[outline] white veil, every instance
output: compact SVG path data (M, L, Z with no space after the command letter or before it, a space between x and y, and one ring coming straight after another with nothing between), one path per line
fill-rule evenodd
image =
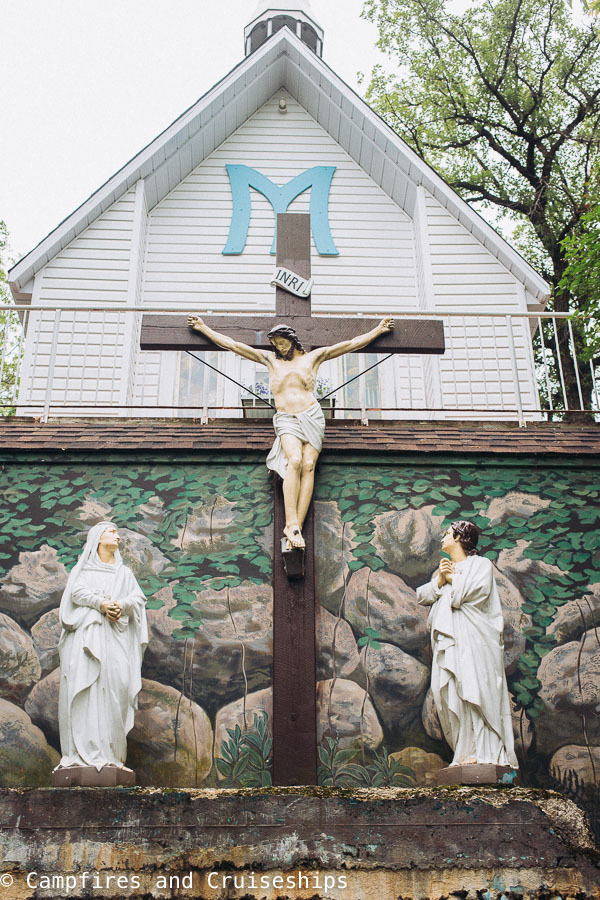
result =
M96 568L108 569L108 565L101 561L97 552L98 545L101 537L108 528L115 527L111 522L104 521L95 525L89 530L84 548L77 562L71 571L61 599L60 608L60 621L65 630L73 630L80 625L89 608L79 606L72 601L72 592L82 570L86 565ZM115 563L109 567L117 573L123 565L118 549L115 553Z

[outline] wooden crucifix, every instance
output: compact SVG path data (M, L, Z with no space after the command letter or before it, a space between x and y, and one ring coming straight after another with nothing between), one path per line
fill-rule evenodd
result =
M273 729L273 784L278 785L316 784L317 763L315 625L315 561L312 474L320 448L319 429L322 439L322 412L311 396L318 367L323 360L368 347L371 352L437 354L444 353L443 325L441 321L406 319L396 323L393 329L383 319L312 317L310 295L303 297L290 292L289 288L310 287L310 215L284 213L277 216L277 269L285 271L276 288L276 316L189 318L197 330L193 330L182 315L144 315L142 323L141 348L145 350L208 350L217 347L229 349L268 367L278 417L275 421L278 437L267 464L286 479L274 478L274 518Z

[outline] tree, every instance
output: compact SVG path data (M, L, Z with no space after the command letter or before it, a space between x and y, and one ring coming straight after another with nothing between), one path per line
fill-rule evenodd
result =
M590 195L587 210L582 216L577 231L566 238L563 244L567 263L561 284L565 289L569 289L577 299L579 306L589 318L586 336L586 349L584 355L585 360L594 359L600 352L600 166L598 166L592 186L594 193Z
M375 69L367 96L398 134L467 201L511 219L517 224L513 238L527 258L540 269L552 286L552 306L558 313L576 309L577 301L564 277L567 266L566 239L577 232L588 208L594 162L600 151L600 33L592 22L577 26L567 0L470 0L465 13L451 13L448 0L366 0L364 16L378 25L380 47L401 64L400 74L385 74L380 66ZM559 350L567 383L569 407L579 406L574 367L569 350L567 326L559 328Z
M8 241L8 231L4 222L0 220L0 415L14 415L15 407L11 404L16 395L18 372L22 346L21 339L21 323L17 313L2 308L13 304L9 293L6 269L6 257Z

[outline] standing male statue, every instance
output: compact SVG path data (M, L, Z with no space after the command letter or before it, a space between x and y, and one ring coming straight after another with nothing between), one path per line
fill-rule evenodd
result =
M314 394L319 367L326 361L362 349L378 337L392 330L394 326L393 318L385 318L371 331L353 339L305 352L293 328L286 325L277 325L268 334L274 352L256 349L211 329L197 316L189 316L188 321L189 326L202 333L220 347L267 367L276 410L273 421L276 437L273 447L267 458L267 466L282 476L285 517L284 535L290 548L303 548L305 544L302 529L313 491L315 463L321 450L325 426L324 414Z
M515 754L510 701L504 669L503 648L503 616L492 563L488 558L480 556L476 548L479 532L475 524L462 520L451 523L443 537L441 548L451 559L442 558L438 569L429 583L416 589L419 604L431 607L428 620L433 653L431 685L435 703L444 735L454 752L451 768L484 765L518 768Z

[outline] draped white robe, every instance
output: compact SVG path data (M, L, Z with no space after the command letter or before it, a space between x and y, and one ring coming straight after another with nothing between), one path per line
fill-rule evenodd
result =
M479 763L491 763L518 767L515 755L510 703L503 663L503 617L491 560L473 554L455 565L453 583L438 587L437 572L431 582L417 589L418 603L431 607L428 619L433 655L431 686L444 736L454 751L453 766L475 759Z
M73 766L93 766L98 770L107 765L123 767L127 753L126 736L133 726L138 693L141 689L141 662L148 638L144 596L131 570L123 564L117 550L114 564L103 563L97 553L99 539L110 523L101 523L91 529L82 555L70 575L60 604L60 618L63 629L59 643L61 668L59 703L59 723L62 757L58 768ZM101 603L106 599L119 601L123 613L117 621L112 621L100 612Z

